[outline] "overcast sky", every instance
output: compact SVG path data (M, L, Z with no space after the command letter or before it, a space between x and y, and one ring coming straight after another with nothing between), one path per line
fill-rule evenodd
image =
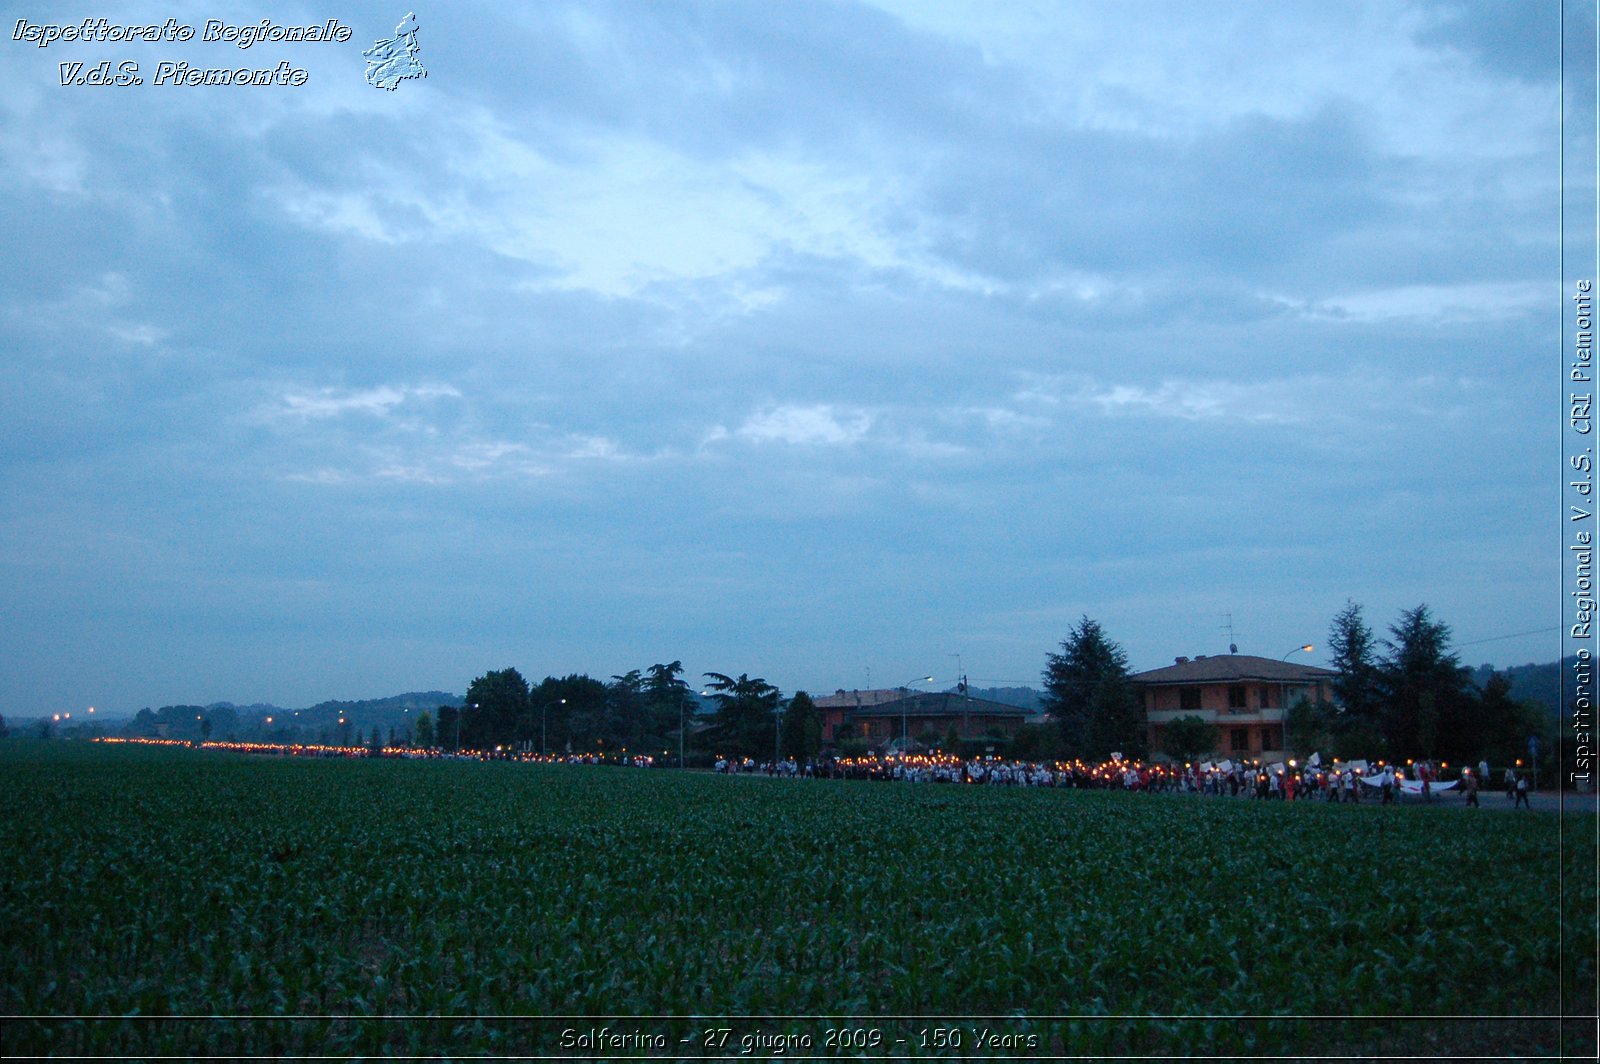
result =
M1554 2L595 2L417 8L424 78L385 91L366 84L362 51L392 33L405 4L169 2L155 5L0 4L0 358L0 713L228 700L293 705L466 685L489 668L600 677L669 660L816 692L967 672L975 683L1031 683L1079 616L1097 618L1140 670L1228 648L1275 658L1307 640L1322 648L1331 617L1353 598L1379 631L1422 602L1452 627L1466 663L1552 661L1560 654L1559 33ZM306 22L337 18L354 31L349 43L31 43L11 40L14 22ZM307 70L302 87L176 87L151 84L159 61ZM58 62L137 61L143 86L61 87Z

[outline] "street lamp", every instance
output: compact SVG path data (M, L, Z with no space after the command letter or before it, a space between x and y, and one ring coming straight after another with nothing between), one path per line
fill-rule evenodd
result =
M902 706L902 738L901 755L903 759L909 749L907 715L907 706L908 698L901 698ZM934 677L930 675L914 679L900 686L903 691L910 692L912 685L919 683L933 681Z
M1285 662L1293 653L1311 653L1314 649L1313 644L1308 643L1292 649L1280 659ZM1280 703L1286 707L1288 698L1287 684L1279 682ZM1281 740L1286 748L1288 744L1287 729L1287 718L1286 713L1283 720Z

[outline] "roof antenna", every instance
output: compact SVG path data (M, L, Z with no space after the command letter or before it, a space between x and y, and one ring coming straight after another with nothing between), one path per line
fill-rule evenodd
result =
M1229 640L1229 650L1230 654L1238 654L1238 649L1234 639L1232 616L1231 612L1225 613L1225 625L1221 626L1228 632Z

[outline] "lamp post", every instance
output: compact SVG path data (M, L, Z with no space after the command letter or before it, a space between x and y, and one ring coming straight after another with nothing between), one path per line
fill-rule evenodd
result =
M548 701L541 706L541 758L546 757L546 729L548 706ZM567 701L564 697L556 700L558 704L565 705Z
M1281 726L1282 734L1280 738L1286 753L1288 748L1287 725L1287 712L1288 692L1286 684L1280 683L1280 703L1283 708L1279 711L1283 714ZM1295 653L1311 653L1314 649L1313 644L1308 643L1293 648L1280 659L1285 662Z
M953 656L957 658L957 676L958 690L963 696L963 717L960 737L964 742L970 735L970 694L961 654L957 652L952 652L947 656Z
M902 759L906 756L909 746L908 742L907 697L902 697L902 742L901 753ZM909 694L912 685L924 682L930 682L935 678L931 675L914 679L901 686L901 690Z

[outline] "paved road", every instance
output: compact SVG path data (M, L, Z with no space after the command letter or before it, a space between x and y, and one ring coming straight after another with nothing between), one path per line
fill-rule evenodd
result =
M1529 805L1533 811L1587 813L1600 812L1600 795L1594 794L1561 793L1554 791L1530 792ZM1467 809L1465 794L1455 789L1435 796L1430 803L1409 795L1400 802L1407 807L1426 808ZM1528 809L1517 810L1515 800L1506 798L1504 790L1479 793L1480 808L1486 812L1497 810L1501 811L1527 813Z
M1503 790L1479 793L1480 809L1486 813L1497 811L1526 814L1530 811L1544 812L1595 813L1600 812L1600 795L1550 791L1531 792L1529 796L1529 809L1518 809L1514 799L1508 799ZM1399 805L1406 808L1425 809L1443 809L1473 811L1467 806L1464 792L1453 789L1434 795L1431 801L1426 801L1419 796L1408 795L1398 800ZM1381 806L1381 795L1375 790L1369 789L1362 792L1361 806ZM1242 792L1237 796L1224 796L1227 801L1255 801ZM1195 798L1210 800L1208 796L1190 795ZM1321 798L1311 800L1321 802Z

